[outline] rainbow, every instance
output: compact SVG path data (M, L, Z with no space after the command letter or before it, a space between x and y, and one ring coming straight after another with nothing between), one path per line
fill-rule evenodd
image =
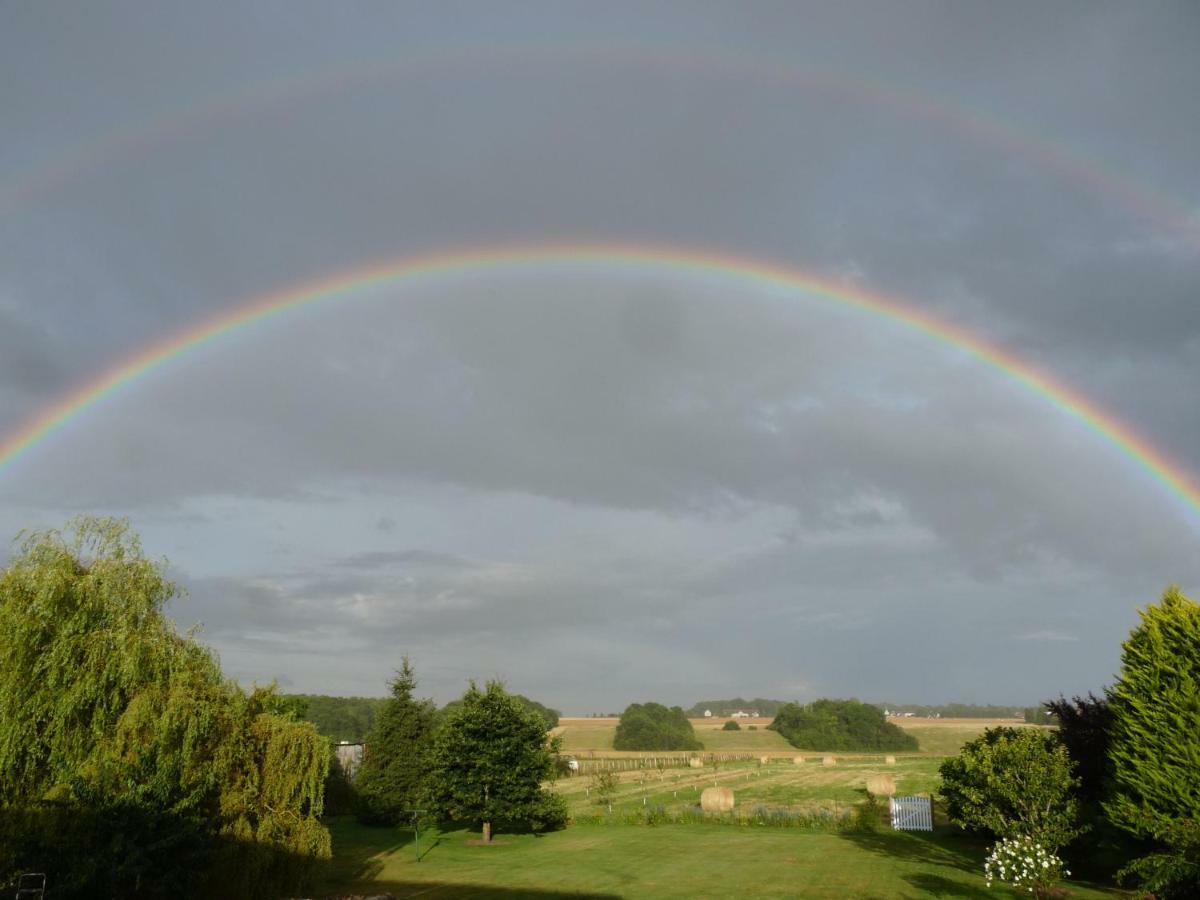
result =
M1082 395L1008 351L960 327L897 299L820 275L762 260L670 245L635 245L615 243L541 243L476 247L367 265L250 300L233 312L222 314L145 348L82 385L0 441L0 479L13 469L15 463L71 424L77 418L134 383L237 331L306 308L350 299L373 288L426 278L495 270L587 264L738 278L769 288L813 294L904 325L942 343L959 349L1049 402L1062 413L1083 424L1134 461L1193 514L1200 517L1200 487L1186 471L1117 418L1099 409Z
M1192 252L1200 248L1200 213L1165 192L1138 182L1078 149L947 98L935 98L899 83L835 70L797 65L785 56L762 52L741 54L714 47L678 48L649 45L584 43L558 46L523 44L453 48L416 52L400 57L264 81L164 111L148 120L124 125L36 162L0 180L0 213L9 213L32 199L158 145L195 138L207 128L280 105L359 88L374 88L391 80L458 69L560 64L604 66L619 71L630 69L753 80L763 85L816 91L854 103L889 110L968 137L982 145L1031 162L1177 234Z

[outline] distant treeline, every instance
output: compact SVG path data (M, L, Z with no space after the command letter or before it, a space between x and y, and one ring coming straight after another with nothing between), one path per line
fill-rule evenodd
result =
M949 718L1021 718L1024 712L1023 707L1016 705L1001 706L997 705L983 705L956 703L936 705L878 703L874 705L893 714L911 713L916 716L933 716L938 715Z
M378 713L386 702L386 698L358 697L340 697L323 695L289 694L283 695L289 707L299 718L312 722L321 734L334 740L355 743L362 743L373 726Z
M287 706L298 718L312 722L321 734L334 740L355 743L364 742L387 698L353 697L340 697L323 695L289 694L283 696ZM536 711L546 722L547 730L557 725L560 712L521 695L513 695L525 708ZM439 715L461 703L456 699L444 707Z
M747 699L736 697L731 699L705 700L695 704L686 711L686 715L691 718L703 717L706 710L712 712L714 716L727 715L738 710L752 711L757 710L761 717L772 717L776 715L779 708L788 703L786 701L761 698Z

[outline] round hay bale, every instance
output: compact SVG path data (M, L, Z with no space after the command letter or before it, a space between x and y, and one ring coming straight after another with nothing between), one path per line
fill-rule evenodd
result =
M733 810L735 803L734 791L726 787L711 787L704 790L701 795L701 807L704 812L729 812Z
M876 796L893 796L896 792L896 781L895 776L888 774L869 775L866 781L866 788L869 793Z
M805 761L803 756L797 756L793 758L794 765L802 765Z
M760 764L765 765L769 764L770 760L768 756L760 756Z
M892 755L885 756L885 764L890 765L896 765L896 757Z
M692 768L703 768L703 760L696 758L690 758L689 761L689 766Z
M836 757L832 756L824 756L822 760L822 766L835 766L837 763Z

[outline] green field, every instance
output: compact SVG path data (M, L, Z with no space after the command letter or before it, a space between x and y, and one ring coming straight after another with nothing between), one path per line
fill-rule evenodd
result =
M398 897L503 897L684 898L717 896L910 898L927 897L993 898L1015 895L1003 888L986 889L982 875L983 845L964 837L937 815L939 826L932 836L893 832L885 825L875 833L832 833L847 826L864 799L867 778L891 774L899 794L935 794L941 760L989 726L1014 723L983 720L899 720L921 742L919 753L899 754L891 765L882 754L834 754L836 765L825 766L819 748L801 752L761 725L755 730L721 731L721 720L692 720L705 749L697 755L706 763L701 769L687 766L687 754L621 753L611 750L615 719L564 719L558 730L567 753L578 758L585 771L552 784L567 801L573 824L563 831L539 836L501 834L499 847L469 844L477 835L463 831L423 833L418 864L410 830L366 828L346 819L333 821L334 861L320 888L327 894L389 892ZM704 821L698 804L702 790L715 784L733 789L737 806L725 825ZM611 800L598 803L591 771L612 767L618 782ZM1118 892L1071 882L1074 898L1121 897ZM778 816L789 817L790 828L755 823ZM660 814L672 824L643 825L646 813Z
M499 835L500 845L488 847L467 844L475 835L460 831L421 835L422 861L416 862L410 831L366 828L342 819L333 823L334 865L321 889L330 892L389 892L397 897L454 898L543 898L568 896L594 898L679 898L749 896L771 898L905 898L956 897L986 900L1015 895L1004 890L987 889L980 874L984 849L953 834L938 832L931 836L892 832L873 834L833 835L782 829L708 825L647 827L578 825L546 836ZM1071 882L1070 889L1079 900L1120 895Z

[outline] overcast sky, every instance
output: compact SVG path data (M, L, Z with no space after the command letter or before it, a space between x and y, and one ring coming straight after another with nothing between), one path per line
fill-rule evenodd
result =
M1022 703L1108 684L1137 611L1172 582L1200 595L1200 517L1120 448L997 370L901 324L815 295L679 266L523 265L389 284L236 331L114 393L0 474L0 550L21 528L59 526L77 512L125 515L188 593L169 610L182 627L199 623L230 675L305 692L376 695L408 653L427 693L445 702L473 678L494 678L569 713L604 712L649 699L685 705L712 696ZM289 3L3 3L0 17L0 442L66 393L146 347L264 295L376 261L496 244L595 241L692 247L774 263L899 298L1026 359L1137 431L1194 478L1200 465L1200 13L1195 3Z

